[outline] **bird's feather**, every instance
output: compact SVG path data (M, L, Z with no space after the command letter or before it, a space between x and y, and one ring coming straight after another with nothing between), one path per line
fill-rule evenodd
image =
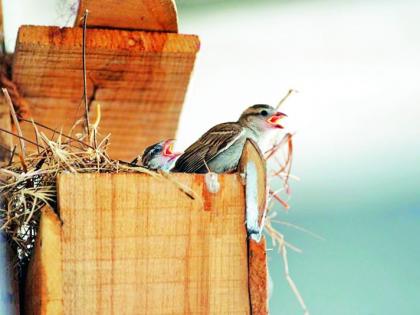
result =
M190 173L199 172L204 169L208 163L231 146L236 141L243 135L244 131L243 127L237 123L229 122L216 125L199 138L199 140L194 143L189 147L184 152L177 161L173 170L174 171L185 172Z

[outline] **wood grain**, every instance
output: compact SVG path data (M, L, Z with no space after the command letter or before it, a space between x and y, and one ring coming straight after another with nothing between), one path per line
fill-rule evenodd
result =
M252 315L265 315L269 313L268 308L268 287L267 282L268 276L265 238L262 238L260 242L258 243L252 240L249 240L249 285L251 305L251 311Z
M157 31L172 32L178 32L177 14L175 1L171 0L127 0L123 1L107 0L80 0L78 14L76 20L76 26L81 26L83 14L87 8L89 10L88 23L89 26L118 28L129 29Z
M168 138L174 138L187 87L199 47L199 41L196 36L164 33L100 29L88 29L87 34L87 60L88 96L90 103L99 102L104 110L101 131L103 135L113 132L111 142L118 145L110 147L110 157L128 160L139 154L149 144ZM22 96L28 101L34 120L66 132L83 113L81 103L83 93L81 47L83 31L79 28L65 28L34 26L22 26L19 31L13 65L13 80L17 85ZM24 134L33 137L33 128L27 124Z
M63 287L61 249L61 224L57 216L52 209L47 206L42 209L42 212L35 247L34 254L29 265L25 290L25 300L23 304L24 310L24 314L31 315L51 314L58 315L64 314L63 305Z
M216 194L202 193L206 204L210 206L210 211L203 211L201 203L192 200L169 181L156 179L146 175L132 174L86 174L80 175L62 174L58 180L58 198L63 235L62 252L64 303L65 314L250 314L248 282L247 243L244 222L244 192L238 176L233 174L219 176L222 189ZM201 194L205 188L203 175L175 174L175 178Z

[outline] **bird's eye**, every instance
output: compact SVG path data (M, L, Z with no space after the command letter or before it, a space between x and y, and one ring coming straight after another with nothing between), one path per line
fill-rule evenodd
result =
M261 115L265 117L266 115L267 117L268 113L266 110L262 110L260 113Z

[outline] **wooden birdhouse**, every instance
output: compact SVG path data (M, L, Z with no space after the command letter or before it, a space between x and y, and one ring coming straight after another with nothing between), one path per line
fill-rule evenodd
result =
M238 173L218 175L219 191L209 192L204 174L170 174L171 178L141 174L60 174L57 179L57 210L43 207L34 252L29 266L20 306L25 314L268 314L265 242L252 240L247 233L247 207L256 207L258 224L262 224L266 202L265 164L258 151L250 141L245 147ZM8 85L15 107L21 111L22 119L32 119L55 130L65 133L83 116L83 66L82 62L83 32L80 19L88 8L89 16L85 42L88 109L91 119L95 120L94 103L100 103L102 108L100 133L112 135L109 155L115 159L131 159L148 145L163 139L174 138L183 102L200 44L197 36L179 34L174 1L138 0L118 1L80 0L74 27L64 28L49 26L22 26L19 30ZM21 124L23 134L36 143L31 124ZM189 188L197 197L192 199L176 183ZM251 177L255 187L247 190ZM0 117L10 123L6 113ZM1 111L8 110L2 103Z

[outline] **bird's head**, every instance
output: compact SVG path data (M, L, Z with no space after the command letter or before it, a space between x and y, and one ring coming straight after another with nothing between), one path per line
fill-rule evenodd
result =
M247 108L242 114L239 119L239 123L245 126L262 131L266 131L276 129L281 129L285 128L279 122L285 117L287 117L287 115L281 112L279 112L273 107L269 105L263 104L257 104Z
M169 139L157 143L150 146L146 148L142 156L142 164L147 167L154 170L162 169L163 170L170 170L173 166L177 158L182 154L174 151L174 147L175 139Z

